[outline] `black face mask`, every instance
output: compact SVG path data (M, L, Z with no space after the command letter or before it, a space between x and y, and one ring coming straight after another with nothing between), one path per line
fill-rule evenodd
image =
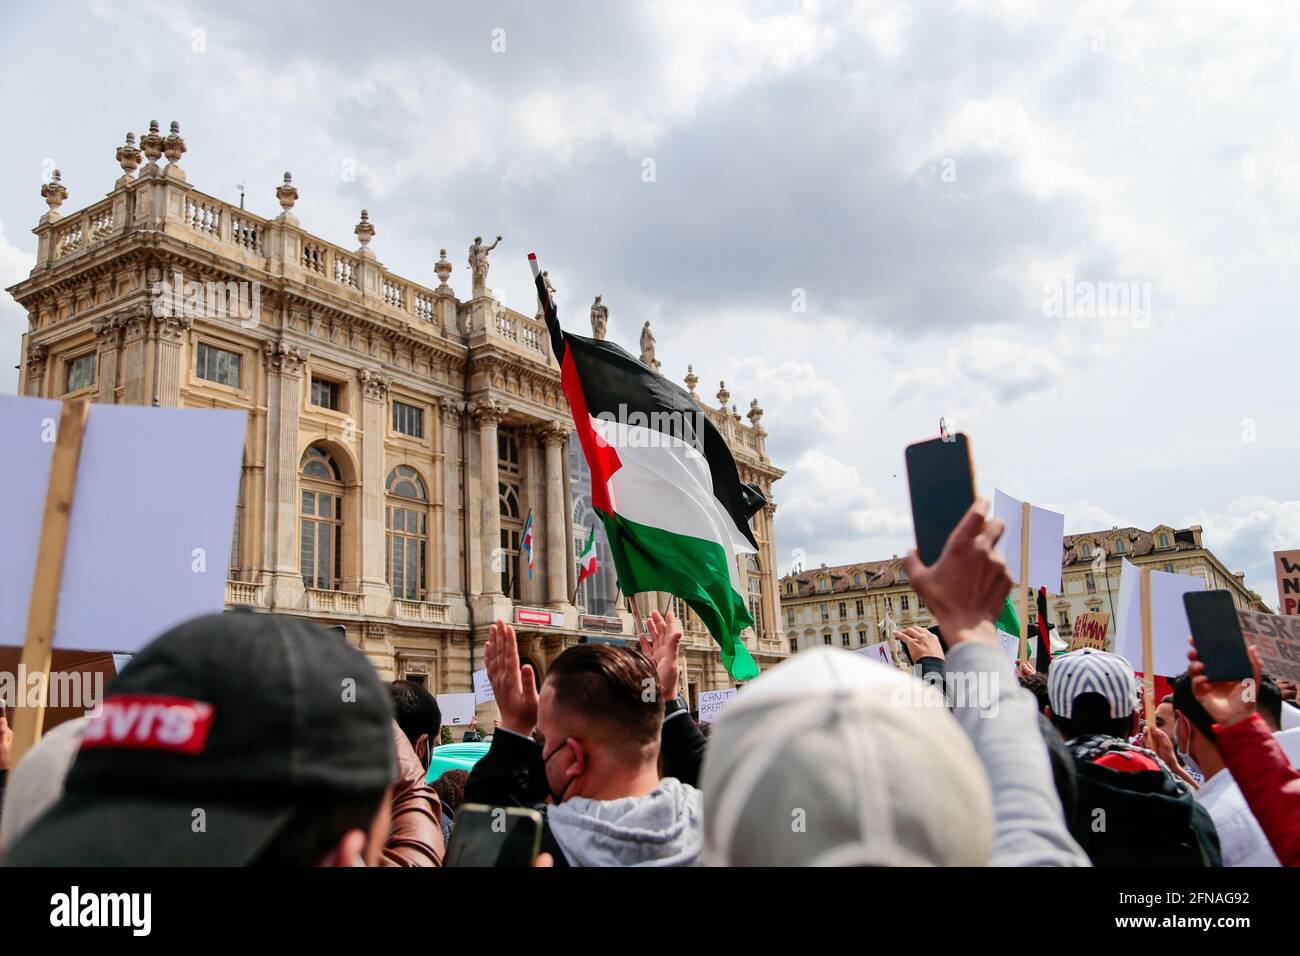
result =
M570 786L576 778L570 777L565 783L558 793L551 789L548 777L546 784L548 793L551 797L554 804L558 805L563 802L564 796ZM567 745L567 741L558 745L547 755L543 756L543 767L545 768L551 758Z

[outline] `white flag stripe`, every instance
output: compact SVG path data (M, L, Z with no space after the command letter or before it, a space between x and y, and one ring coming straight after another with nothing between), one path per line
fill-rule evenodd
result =
M663 432L639 426L631 426L592 417L592 427L601 438L614 447L623 466L611 478L609 491L615 514L644 525L721 544L728 555L728 570L733 589L742 596L746 593L741 584L736 558L738 553L753 553L754 549L713 494L711 473L705 457L692 446Z

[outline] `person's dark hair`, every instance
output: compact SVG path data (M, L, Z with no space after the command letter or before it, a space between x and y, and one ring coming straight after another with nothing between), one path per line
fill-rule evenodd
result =
M664 701L654 665L640 650L603 644L574 645L559 655L548 670L546 682L553 686L556 707L591 717L594 727L607 730L611 739L620 739L642 746L655 742L659 737L664 714Z
M1095 735L1101 735L1123 739L1129 737L1132 726L1132 714L1117 718L1111 718L1109 704L1103 695L1092 691L1078 695L1073 701L1072 715L1069 719L1052 712L1051 720L1066 740Z
M423 685L407 680L396 680L390 686L394 706L396 722L413 747L421 735L428 734L433 747L439 740L439 728L441 724L441 711L436 699Z
M1168 703L1172 704L1174 700L1173 694L1167 694L1157 702L1157 706L1162 705Z
M443 809L448 813L453 816L463 801L465 783L468 779L469 775L468 771L457 769L446 770L431 786L439 796Z
M1021 687L1031 692L1035 696L1039 712L1050 705L1047 675L1037 672L1027 675L1020 672L1017 676Z
M1261 679L1257 699L1258 709L1261 715L1275 732L1281 727L1282 693L1276 681L1269 674L1263 673Z
M1173 703L1175 711L1186 719L1211 742L1216 739L1212 727L1214 721L1196 698L1192 690L1192 677L1185 672L1176 678L1174 682Z
M302 800L278 833L250 865L276 867L310 867L318 865L348 831L359 829L368 834L387 791L375 793L360 795L329 792L316 794Z

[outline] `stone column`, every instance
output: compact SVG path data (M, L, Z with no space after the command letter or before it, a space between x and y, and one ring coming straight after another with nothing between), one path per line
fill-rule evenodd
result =
M52 397L46 395L45 383L48 358L48 347L43 344L31 344L27 346L26 394L33 397Z
M281 341L264 344L264 362L268 377L267 397L266 526L267 555L266 566L272 570L267 602L274 608L300 608L303 599L304 587L298 560L297 539L299 510L297 473L300 458L299 441L299 408L301 393L301 368L308 356L308 351Z
M498 448L498 425L506 414L506 406L499 401L487 399L478 402L474 409L474 418L479 427L480 463L481 555L483 580L481 593L488 595L500 595L502 566L499 555L501 532L499 505Z
M156 342L153 404L166 407L177 407L180 403L180 387L182 379L182 369L188 354L184 344L188 339L188 333L193 324L193 318L186 316L170 316L158 319L156 326Z
M566 521L568 509L564 497L564 446L568 436L568 426L562 421L550 421L543 427L542 434L546 455L545 482L546 517L546 562L547 602L550 607L557 608L569 602L566 550Z
M463 587L462 577L461 546L468 547L468 541L462 539L463 532L460 520L461 496L459 482L461 463L461 438L460 433L463 408L462 403L444 396L438 403L441 419L441 442L443 455L442 492L442 554L443 572L441 578L444 594L449 597L453 595L460 596Z
M115 402L115 396L121 323L119 315L115 314L102 317L92 322L92 328L97 338L96 377L98 393L98 401L102 404L111 404Z
M783 625L780 620L779 587L775 546L774 517L777 505L770 499L762 510L763 533L762 552L759 556L763 585L763 592L762 598L766 625L760 637L778 639L783 631Z
M384 550L386 546L384 518L386 483L384 446L390 382L387 378L369 369L362 368L358 374L362 395L361 488L360 529L361 551L361 590L366 613L381 616L388 616L392 594L385 576Z

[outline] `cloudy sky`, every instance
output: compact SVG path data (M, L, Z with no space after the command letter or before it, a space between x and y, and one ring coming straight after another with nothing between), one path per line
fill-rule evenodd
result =
M537 249L558 287L562 318L582 329L595 292L611 307L610 335L634 350L641 322L651 320L665 372L679 381L692 363L708 396L724 378L742 412L753 397L765 407L771 457L789 472L776 488L781 571L797 547L815 564L888 557L911 546L903 446L934 434L941 415L971 435L981 492L998 487L1067 513L1067 530L1201 523L1209 546L1275 605L1271 550L1300 547L1300 403L1296 383L1300 280L1300 12L1295 3L1155 3L589 2L393 3L101 2L4 6L0 16L0 83L8 145L0 155L0 285L18 281L32 266L42 178L57 164L77 209L108 192L118 171L112 155L127 131L179 119L190 149L182 164L197 187L234 202L243 180L253 212L278 214L273 189L288 168L302 194L295 211L306 228L346 246L363 206L379 231L371 247L396 272L431 285L439 247L448 247L456 290L467 293L466 248L474 235L505 235L489 279L515 309L533 310L526 251ZM22 312L0 295L0 390L14 391ZM1101 289L1131 290L1132 307L1088 307L1087 296Z

